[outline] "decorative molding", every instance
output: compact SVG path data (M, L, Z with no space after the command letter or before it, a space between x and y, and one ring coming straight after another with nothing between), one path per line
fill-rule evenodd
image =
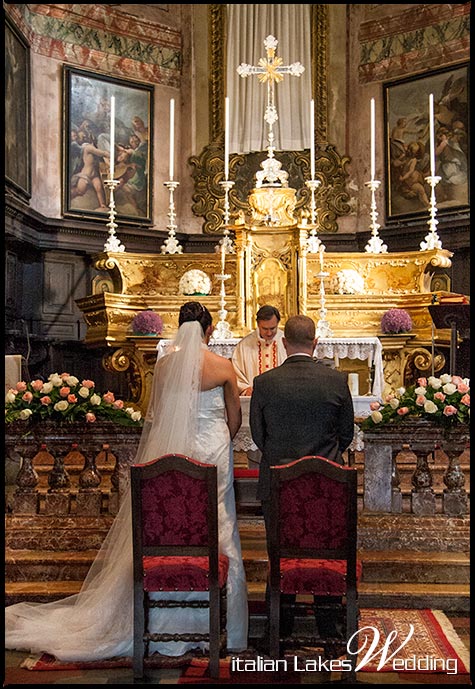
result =
M359 81L365 83L392 79L437 68L441 66L470 59L470 3L451 5L419 5L394 15L362 23L359 31L360 50Z
M19 6L20 10L10 9L9 13L26 32L33 52L78 66L108 72L180 88L183 58L180 32L157 22L138 18L103 5L63 5L31 4Z

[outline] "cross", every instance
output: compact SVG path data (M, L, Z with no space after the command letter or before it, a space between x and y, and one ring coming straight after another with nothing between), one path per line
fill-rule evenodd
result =
M296 62L289 65L283 65L283 60L275 55L278 43L277 39L270 34L264 41L267 54L267 58L260 58L256 67L242 62L237 69L238 74L243 78L256 74L260 83L267 83L267 103L264 118L268 125L268 158L261 164L263 171L256 174L257 182L256 186L260 187L266 178L270 184L274 184L279 180L286 187L288 174L280 169L281 165L274 159L274 144L273 125L278 119L277 110L274 103L274 83L278 83L283 80L285 74L300 77L306 68L300 62Z
M264 45L267 53L267 58L261 58L258 62L258 66L253 66L242 62L237 69L238 74L243 78L253 74L257 74L259 82L263 83L267 81L277 83L283 80L283 75L289 73L293 76L300 76L304 72L305 68L299 61L286 66L282 64L283 60L279 57L275 57L275 53L278 43L277 39L270 34L264 41Z

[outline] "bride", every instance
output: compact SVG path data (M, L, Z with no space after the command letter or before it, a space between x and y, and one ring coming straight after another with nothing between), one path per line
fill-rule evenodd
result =
M153 380L151 397L135 463L143 463L168 453L183 454L204 462L216 464L218 471L218 510L220 550L230 559L227 589L227 650L237 651L247 649L248 620L247 591L237 521L233 488L232 439L239 429L241 422L239 395L232 363L205 348L213 329L211 316L208 310L198 302L189 302L180 307L179 330L169 353L157 361ZM90 570L79 593L51 603L19 603L6 607L5 648L11 649L46 652L63 661L87 661L133 655L133 575L130 489L124 497L118 513ZM150 623L155 632L207 631L208 610L175 609L165 614L158 609L153 609L155 617ZM203 643L168 642L151 644L151 652L157 651L166 655L181 655L191 648L203 647Z

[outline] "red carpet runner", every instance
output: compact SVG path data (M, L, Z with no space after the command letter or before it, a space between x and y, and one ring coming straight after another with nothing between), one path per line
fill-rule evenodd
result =
M419 610L369 609L362 610L359 624L361 649L366 636L367 641L358 658L360 672L434 673L460 676L469 672L469 654L445 615L441 611ZM220 683L308 683L308 675L328 669L339 671L338 660L332 661L332 667L319 665L318 654L308 648L308 654L300 651L295 655L288 655L279 661L273 661L249 648L247 652L221 660ZM208 659L193 657L191 653L176 659L157 655L148 660L147 665L154 668L182 668L179 683L214 683L208 676ZM74 663L60 662L50 655L45 654L35 657L29 657L21 666L30 670L56 670L101 669L131 667L131 658L116 658L102 661ZM414 627L412 635L410 625Z

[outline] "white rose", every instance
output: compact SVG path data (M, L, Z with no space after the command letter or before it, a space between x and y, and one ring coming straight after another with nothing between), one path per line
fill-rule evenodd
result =
M54 405L54 410L57 411L62 411L60 412L67 410L69 406L69 404L67 400L61 400Z
M424 396L425 395L427 391L425 387L421 386L422 387L415 388L415 394Z
M470 387L470 378L464 378L463 381L466 385Z
M20 411L19 418L23 420L27 420L32 414L33 413L31 409L24 409Z
M51 381L43 384L43 385L40 392L44 394L48 394L52 391L54 386L52 382Z
M101 401L101 399L100 395L96 394L93 394L90 399L90 403L93 405L97 406L100 405Z
M89 389L85 387L81 387L78 392L78 393L81 397L86 399L89 395Z
M125 410L127 414L131 415L135 410L131 407L127 407Z
M435 377L432 377L432 376L428 378L428 384L434 389L438 389L441 387L442 383L440 379Z
M446 395L452 395L455 391L456 393L457 388L454 384L449 382L444 385L442 389Z
M444 384L448 383L452 381L452 376L448 374L444 374L440 376L440 381L441 379L442 384Z
M54 376L50 377L50 381L54 387L59 387L63 386L63 381L61 377L57 374L53 374L53 375Z
M405 387L401 387L396 390L396 394L400 397L402 397L406 391Z
M434 413L438 411L438 408L436 404L430 400L427 400L424 404L424 410L425 412L430 414Z
M392 399L391 399L389 403L392 409L397 409L400 403L399 400L400 399L394 398Z
M10 389L6 394L5 399L5 403L11 403L15 401L16 397L16 396Z
M131 419L135 421L139 421L141 418L141 412L139 411L133 411L131 415Z
M68 376L65 381L68 386L72 387L76 386L79 382L78 378L74 376Z
M376 410L371 413L371 417L374 423L379 423L381 422L383 417L382 416L381 412L380 412Z

